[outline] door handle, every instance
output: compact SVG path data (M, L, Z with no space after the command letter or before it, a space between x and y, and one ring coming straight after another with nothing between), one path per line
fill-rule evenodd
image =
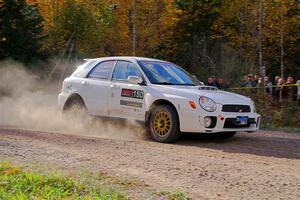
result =
M119 85L115 84L111 84L110 86L111 88L115 88L119 89L121 87Z
M88 85L88 82L87 81L83 81L80 83L84 86Z

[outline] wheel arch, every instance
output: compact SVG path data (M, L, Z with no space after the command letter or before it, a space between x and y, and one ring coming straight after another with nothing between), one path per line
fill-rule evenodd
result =
M152 110L156 107L160 105L168 105L172 107L174 109L178 119L179 124L178 124L180 127L180 120L178 111L175 105L171 102L165 99L158 99L154 101L151 105L148 111L146 112L145 117L145 121L146 125L148 125Z
M70 95L67 99L63 107L63 111L65 111L68 107L72 101L77 100L83 101L82 102L84 107L86 108L85 102L84 101L82 97L77 93L74 93Z

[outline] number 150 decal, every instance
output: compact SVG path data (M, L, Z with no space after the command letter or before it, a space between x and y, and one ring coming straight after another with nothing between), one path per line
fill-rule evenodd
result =
M124 89L122 89L121 94L122 97L134 98L139 99L143 99L144 95L144 91L140 90Z

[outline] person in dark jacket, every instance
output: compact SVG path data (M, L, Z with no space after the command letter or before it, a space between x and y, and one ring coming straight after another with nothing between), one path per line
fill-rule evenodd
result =
M227 90L225 89L229 88L228 84L225 83L224 79L220 78L218 80L218 89L223 90Z
M297 86L286 86L287 88L288 97L294 101L298 100L297 99ZM295 84L294 78L292 76L288 76L287 80L286 85L291 85Z
M218 87L217 78L213 76L212 76L208 78L207 85L209 86Z
M280 86L279 89L280 87L279 94L279 98L280 100L287 99L288 97L288 89L286 85L286 80L284 78L280 78L278 84Z
M257 84L254 80L254 78L252 74L249 74L246 79L246 80L242 85L242 87L256 87L257 85Z

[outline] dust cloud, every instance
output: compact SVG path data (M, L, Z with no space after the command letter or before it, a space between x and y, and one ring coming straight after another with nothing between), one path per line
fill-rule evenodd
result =
M10 60L0 62L0 127L4 127L21 128L40 131L69 133L79 135L92 136L116 139L132 140L145 138L144 129L142 126L130 121L122 122L111 122L89 117L78 117L62 115L57 109L57 96L60 91L60 87L57 83L50 83L47 81L41 79L41 77L26 70L22 64Z

